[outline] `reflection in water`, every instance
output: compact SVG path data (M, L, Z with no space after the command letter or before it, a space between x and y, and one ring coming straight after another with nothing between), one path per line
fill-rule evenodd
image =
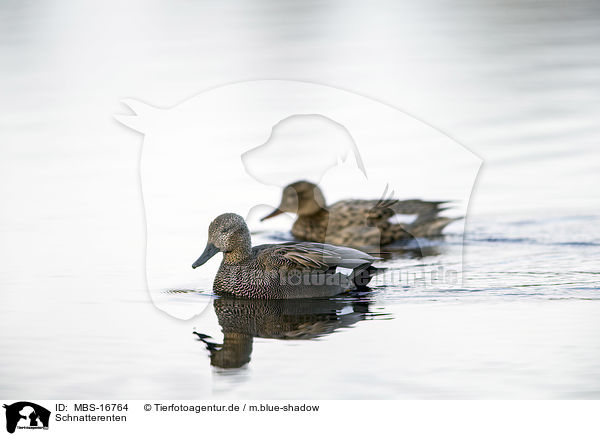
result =
M217 344L209 341L209 336L196 332L197 338L205 344L210 353L211 365L224 369L239 368L250 362L254 337L287 340L309 340L333 333L336 329L350 326L373 315L369 311L369 301L356 294L350 294L349 298L341 299L256 300L244 299L226 296L219 297L214 300L213 306L224 335L223 344Z

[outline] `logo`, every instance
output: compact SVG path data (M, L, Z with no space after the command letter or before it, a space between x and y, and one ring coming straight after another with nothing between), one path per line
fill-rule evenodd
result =
M344 246L354 245L379 255L381 246L400 239L406 243L398 252L415 253L420 259L424 254L420 244L427 238L439 236L446 224L456 221L455 259L439 272L437 263L427 262L406 274L382 274L373 283L388 286L381 281L390 280L396 286L407 286L418 281L420 287L454 287L462 282L462 237L465 221L458 218L466 215L472 189L482 160L444 133L408 114L381 102L347 91L314 83L282 80L257 80L230 84L204 91L172 108L158 108L133 99L122 100L132 113L115 115L116 120L144 135L140 166L141 182L146 221L146 277L150 297L157 307L178 318L189 319L202 312L212 299L194 295L184 305L177 299L165 298L165 293L178 293L182 299L189 290L205 291L213 288L214 271L190 269L190 260L198 257L198 248L205 245L205 226L224 212L234 212L242 216L261 244L298 239ZM344 203L332 212L337 219L326 219L322 211L347 198L361 198L360 202ZM297 225L297 237L291 220L297 219L301 211L307 224ZM439 244L433 241L425 251L434 255ZM261 222L281 213L280 221ZM419 202L401 201L414 198L433 201ZM450 217L438 214L451 207ZM278 206L268 200L281 199Z
M16 429L48 429L51 412L43 407L31 402L22 401L7 405L2 405L6 410L6 428L9 433L14 433Z

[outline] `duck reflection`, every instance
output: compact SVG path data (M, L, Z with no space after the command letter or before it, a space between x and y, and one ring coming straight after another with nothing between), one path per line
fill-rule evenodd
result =
M243 299L227 296L222 296L214 300L213 306L224 335L223 344L212 343L209 336L197 332L193 332L206 346L210 353L211 365L223 369L239 368L250 362L254 337L285 340L309 340L333 333L337 329L350 326L369 317L369 302L355 295L341 299L258 300Z

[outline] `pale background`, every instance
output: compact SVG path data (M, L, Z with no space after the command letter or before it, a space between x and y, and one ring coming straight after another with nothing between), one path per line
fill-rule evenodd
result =
M600 9L596 1L425 1L419 2L233 2L139 2L4 1L0 7L0 285L0 398L183 398L212 397L263 398L600 398L600 307L598 302L600 113ZM304 80L343 89L392 105L450 135L485 160L470 204L465 262L470 276L462 290L408 288L375 290L372 311L390 316L362 322L316 341L294 342L256 340L249 368L226 374L211 370L205 349L190 335L194 326L220 332L212 314L182 323L151 305L145 282L145 225L138 173L142 136L120 125L112 115L128 111L118 101L131 97L159 107L172 107L206 89L238 81L265 79ZM425 259L399 259L393 264L410 268L424 262L456 263L460 236L453 232L441 255ZM187 304L194 296L166 297ZM200 254L204 240L195 235ZM205 233L206 223L199 223L199 235Z

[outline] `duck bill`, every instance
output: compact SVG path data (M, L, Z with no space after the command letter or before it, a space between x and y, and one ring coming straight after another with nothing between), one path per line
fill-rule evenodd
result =
M274 211L264 217L260 220L261 222L276 216L282 214L283 212L283 210L279 209L275 209Z
M211 243L207 243L206 247L204 251L200 257L193 263L192 268L196 268L204 264L205 263L217 253L219 252L219 250L216 246Z

